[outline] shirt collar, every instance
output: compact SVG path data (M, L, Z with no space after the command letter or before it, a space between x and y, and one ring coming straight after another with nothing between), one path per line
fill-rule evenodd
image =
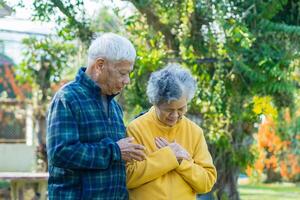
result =
M81 67L78 72L75 79L78 82L88 89L92 94L99 98L100 97L101 99L101 86L100 86L94 81L85 73L86 69L85 67ZM114 98L117 94L115 95L107 95L107 100L110 101Z

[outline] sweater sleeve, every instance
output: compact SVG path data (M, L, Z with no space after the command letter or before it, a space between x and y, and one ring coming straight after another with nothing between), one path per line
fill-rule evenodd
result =
M176 168L177 173L181 175L184 180L198 193L206 193L210 191L215 183L216 182L217 174L215 167L213 164L211 156L208 150L206 142L203 134L201 130L199 141L198 139L198 141L194 151L193 158L193 159L189 161L185 160L182 161L178 168Z
M156 179L167 173L172 170L173 170L179 166L178 162L170 147L165 147L154 152L146 154L146 159L142 161L138 161L128 162L126 165L127 185L128 189L132 189L141 186L141 185ZM128 136L131 136L135 138L134 135L135 132L128 126L127 131Z

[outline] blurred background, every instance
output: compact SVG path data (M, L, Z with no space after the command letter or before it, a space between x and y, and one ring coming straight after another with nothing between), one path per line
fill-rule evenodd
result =
M88 46L94 37L104 32L116 32L129 38L135 45L138 56L131 77L131 83L117 98L124 110L126 124L130 122L136 115L150 108L146 95L145 89L150 74L170 62L177 62L191 70L198 83L198 88L195 98L190 102L188 116L203 128L208 145L218 171L218 180L212 192L198 199L250 200L259 199L285 200L300 199L300 149L299 145L300 135L300 1L294 0L131 0L0 0L0 173L30 173L47 172L47 160L45 150L45 118L48 106L54 93L64 84L73 79L78 69L87 63L86 53ZM40 199L41 195L35 183L23 181L18 191L19 199ZM13 180L0 175L0 199L11 199Z

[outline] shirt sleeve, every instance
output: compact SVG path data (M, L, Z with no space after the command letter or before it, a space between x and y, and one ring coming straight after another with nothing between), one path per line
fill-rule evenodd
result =
M181 175L184 180L193 188L195 192L200 193L206 193L210 191L215 183L216 182L217 174L215 167L213 164L211 156L208 150L206 142L203 134L201 130L200 139L196 146L195 153L194 151L193 159L189 161L185 160L182 160L182 161L178 168L176 168L177 173Z
M121 154L118 146L111 138L103 138L100 142L90 143L81 143L79 139L78 125L71 105L65 99L56 97L53 101L50 108L47 119L47 151L49 163L60 168L79 169L105 169L109 167L112 162L119 161L121 160Z
M141 185L156 179L167 173L172 170L173 170L179 166L179 164L175 156L169 146L158 150L147 155L146 154L146 159L142 161L137 161L129 162L126 164L126 168L127 184L128 189L132 189L141 186ZM133 132L129 127L127 131L128 136L130 136L134 137Z

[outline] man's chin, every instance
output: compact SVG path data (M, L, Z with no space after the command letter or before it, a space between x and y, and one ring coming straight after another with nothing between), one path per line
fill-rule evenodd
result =
M117 95L121 93L123 89L124 88L118 89L120 88L114 90L110 90L108 93L107 91L107 95Z
M118 91L114 91L113 90L112 95L116 95L120 94L122 90L116 90Z

